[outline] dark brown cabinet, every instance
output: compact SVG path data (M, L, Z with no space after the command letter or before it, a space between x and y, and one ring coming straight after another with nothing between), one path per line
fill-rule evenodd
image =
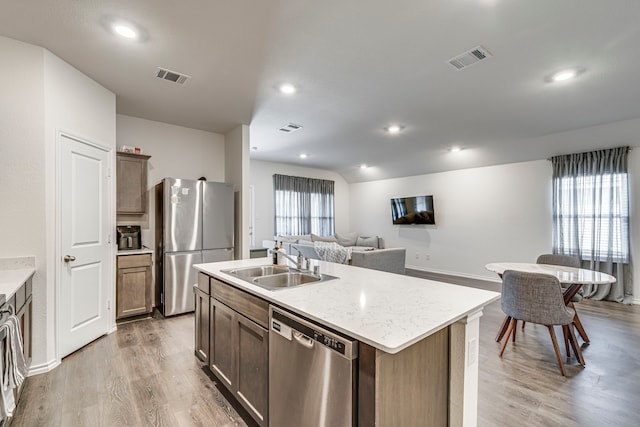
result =
M209 322L208 326L209 346L208 366L220 381L236 398L260 426L268 426L268 340L268 302L218 280L213 278L209 278L210 293L208 310ZM205 333L202 329L205 316L201 311L201 321L196 320L196 354L202 360L198 349L204 346L197 343L204 338ZM200 285L205 283L201 275L199 279L196 301L205 294Z
M139 254L135 255L119 255L117 259L118 268L117 272L116 295L116 319L151 313L152 309L152 297L151 293L152 279L152 259L151 254Z
M268 405L268 347L269 343L268 330L238 314L235 325L237 339L236 372L236 396L240 402L253 416L260 425L266 426Z
M116 158L117 193L116 210L117 214L144 214L147 210L147 162L150 157L145 155L129 153L117 153Z
M195 294L195 354L201 361L206 362L209 366L209 351L210 339L209 334L210 312L210 294L209 277L202 273L198 273L198 282L194 290Z
M15 293L8 302L10 306L14 309L21 328L21 336L23 343L23 352L27 367L29 367L32 357L32 321L33 317L32 302L32 278L29 278Z
M237 350L235 347L234 330L234 325L237 320L235 312L218 301L211 297L210 310L210 368L226 386L229 390L235 393L236 389L235 370L236 372L235 362Z

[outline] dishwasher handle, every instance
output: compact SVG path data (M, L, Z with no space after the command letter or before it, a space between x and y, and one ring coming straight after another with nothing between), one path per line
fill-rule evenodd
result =
M296 341L303 346L307 348L313 348L314 342L313 340L302 333L294 330L293 332L293 336Z

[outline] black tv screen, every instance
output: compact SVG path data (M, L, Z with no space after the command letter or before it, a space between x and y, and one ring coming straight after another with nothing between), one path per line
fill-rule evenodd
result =
M396 198L391 198L391 208L393 224L435 224L435 220L433 202L433 196L429 195L430 196L420 196Z

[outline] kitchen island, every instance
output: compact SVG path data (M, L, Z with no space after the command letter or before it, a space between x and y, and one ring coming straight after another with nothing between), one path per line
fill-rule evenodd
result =
M252 300L249 305L259 305L261 300L287 310L359 341L359 354L357 384L357 424L385 426L400 425L432 425L475 426L477 421L479 320L484 306L500 298L498 293L345 265L316 261L311 265L319 265L321 272L338 278L280 290L268 290L226 273L222 270L270 264L270 258L261 258L195 265L196 269L218 286L224 285L247 294ZM257 422L268 426L268 415L262 414Z

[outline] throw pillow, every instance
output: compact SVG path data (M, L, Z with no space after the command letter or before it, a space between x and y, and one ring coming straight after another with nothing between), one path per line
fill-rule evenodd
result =
M357 238L357 234L358 233L355 232L351 233L346 233L342 234L336 233L336 235L337 243L345 247L356 246Z
M319 236L312 233L311 236L311 240L314 242L333 242L337 243L337 241L336 237L332 235L330 236Z
M369 237L365 236L358 236L356 244L358 246L366 246L375 248L379 248L378 236L373 236Z

